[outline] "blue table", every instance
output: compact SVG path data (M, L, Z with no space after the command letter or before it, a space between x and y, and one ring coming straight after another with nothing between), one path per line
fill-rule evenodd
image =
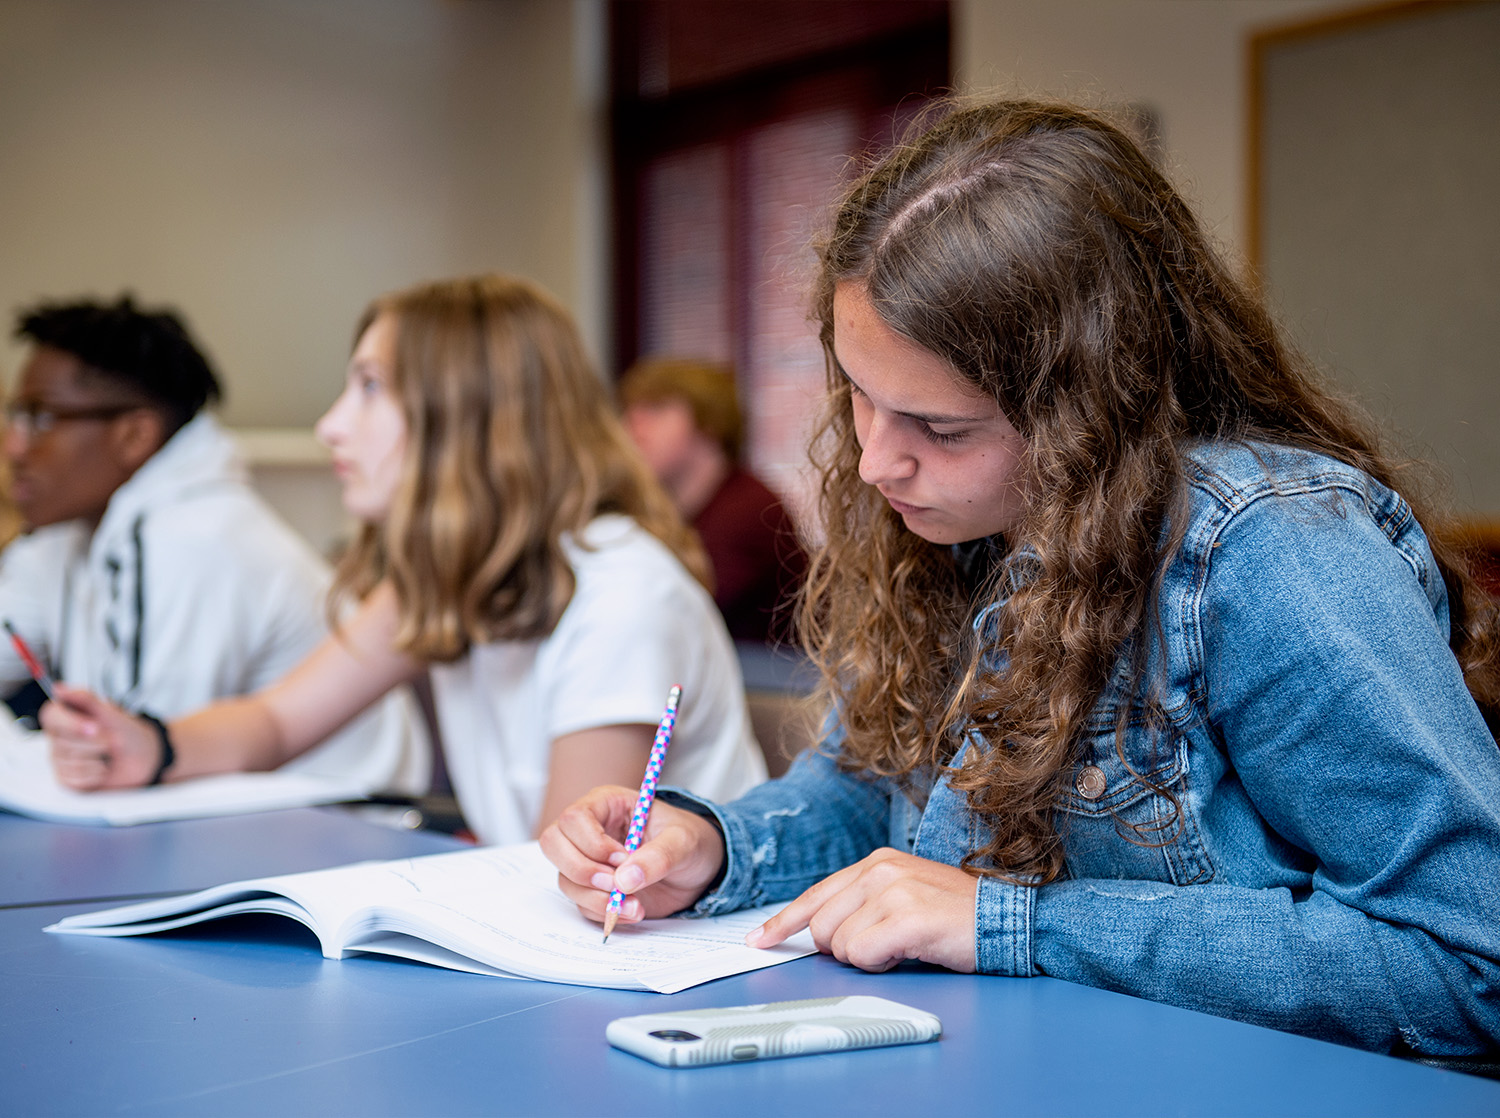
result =
M113 940L49 935L40 929L63 915L99 906L73 903L0 910L0 1114L334 1114L719 1115L949 1113L1165 1115L1500 1115L1500 1084L1054 980L959 976L919 966L870 976L818 956L708 984L671 997L485 978L379 958L322 959L310 934L284 918L246 917L163 936ZM610 1018L657 1008L693 1008L850 993L877 993L939 1014L946 1032L936 1044L680 1071L661 1069L607 1046L602 1033ZM380 845L360 821L326 812L334 846ZM261 816L261 850L276 858L290 813ZM425 853L425 836L390 832L409 853Z
M384 860L454 848L456 840L435 833L401 831L365 822L338 808L307 808L209 819L145 824L121 828L69 825L38 821L0 810L0 908L76 900L121 898L190 891L230 881L321 868L372 859Z

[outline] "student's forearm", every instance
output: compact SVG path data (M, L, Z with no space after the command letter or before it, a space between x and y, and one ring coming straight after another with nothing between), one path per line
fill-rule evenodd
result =
M784 777L764 783L729 804L715 805L690 794L663 791L661 799L686 807L689 801L711 811L725 838L726 868L720 883L693 908L696 915L710 915L792 899L833 872L854 863L889 842L890 792L883 782L863 780L838 772L834 761L823 752L809 751L798 758Z
M1071 880L1031 889L988 878L982 881L976 916L980 971L1008 976L1045 975L1379 1051L1404 1046L1432 1053L1469 1054L1488 1046L1500 1032L1500 1010L1492 993L1500 979L1495 933L1462 919L1435 932L1371 915L1337 901L1320 889L1301 899L1285 888L1251 888L1225 884L1175 886L1159 882ZM1440 915L1457 909L1434 898L1432 910Z
M391 688L414 677L423 665L392 646L399 618L394 595L387 589L373 592L338 636L331 636L277 683L253 695L224 700L173 721L169 729L179 757L167 775L173 780L229 771L270 770L296 757L348 723Z
M301 751L280 725L272 708L258 695L224 700L170 722L168 729L176 756L164 779L173 781L233 771L264 771L276 768Z

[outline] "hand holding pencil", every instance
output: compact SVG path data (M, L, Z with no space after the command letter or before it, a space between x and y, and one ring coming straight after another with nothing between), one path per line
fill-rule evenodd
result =
M541 850L558 869L558 887L585 917L614 929L615 923L666 916L692 906L721 872L726 854L723 836L714 822L704 816L669 803L653 802L661 765L648 762L648 772L639 792L617 785L598 786L567 807L540 835ZM663 718L652 753L663 757L672 732L668 717Z
M54 772L62 785L77 791L113 790L147 786L162 758L156 731L129 712L84 689L58 684L57 700L43 706L40 717L41 727L48 737Z
M656 733L625 842L626 853L632 853L638 849L651 810L665 757L674 730L676 714L682 692L680 685L673 685L669 692L665 710ZM607 941L617 922L625 894L618 888L612 891L605 913L604 924L604 941Z
M79 791L135 787L158 782L173 758L164 729L156 722L157 732L140 724L153 722L150 716L134 715L81 688L63 686L58 684L8 618L0 622L21 659L49 701L42 708L40 722L49 739L54 771L62 786Z

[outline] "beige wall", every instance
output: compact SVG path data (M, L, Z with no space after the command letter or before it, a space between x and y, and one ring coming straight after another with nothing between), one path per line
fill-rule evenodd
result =
M533 276L575 309L592 339L601 337L601 290L580 262L599 245L595 87L579 84L577 59L598 48L596 1L539 0L3 0L0 11L0 314L41 297L135 289L143 299L170 302L183 309L219 366L229 389L225 417L234 426L308 426L336 393L356 316L371 295L422 279L494 267ZM22 350L7 340L0 350L0 371L13 375Z
M604 181L602 0L3 0L0 17L0 315L41 296L132 289L183 308L217 361L229 387L225 418L238 427L307 427L333 396L356 314L372 294L421 279L493 267L536 277L574 309L597 356L605 360L608 273ZM1328 0L955 0L955 68L960 85L1151 104L1161 115L1169 164L1221 238L1237 246L1244 226L1245 39L1257 27L1345 6ZM21 349L0 341L0 373L13 374Z
M954 67L959 88L1080 99L1095 105L1144 103L1160 114L1167 168L1207 224L1230 252L1244 252L1247 176L1248 40L1255 31L1350 8L1349 0L955 0Z
M188 314L229 386L225 418L236 427L306 429L335 394L356 314L373 294L421 279L494 267L539 279L575 311L597 356L606 361L608 246L604 183L603 0L0 0L0 315L42 296L135 289L145 299L173 302ZM1162 119L1168 167L1232 251L1242 244L1245 203L1246 40L1252 30L1348 6L1331 0L955 0L955 69L959 86L1148 104ZM299 525L324 543L335 492L311 449L301 464L275 451L261 474ZM22 349L0 340L0 373L13 374Z
M1303 59L1268 91L1268 124L1291 145L1269 181L1264 231L1282 240L1262 246L1272 308L1320 365L1371 408L1402 444L1439 463L1451 478L1458 510L1492 524L1500 512L1500 455L1483 417L1494 416L1492 257L1484 252L1486 225L1467 224L1463 215L1483 212L1493 145L1465 155L1464 134L1484 134L1493 116L1482 44L1466 52L1442 46L1440 18L1420 35L1399 21L1377 23L1349 48L1284 48L1283 58ZM1167 169L1232 256L1247 251L1249 40L1255 32L1381 6L1349 0L956 0L955 66L959 87L1069 96L1106 104L1144 103L1157 111L1163 126ZM1377 138L1399 135L1403 124L1421 144ZM1330 104L1348 115L1343 123L1329 121ZM1368 232L1358 223L1366 213L1378 214ZM1465 9L1447 9L1450 18L1470 15ZM1421 214L1434 196L1443 206ZM1392 223L1390 214L1421 213ZM1316 92L1333 84L1339 96Z

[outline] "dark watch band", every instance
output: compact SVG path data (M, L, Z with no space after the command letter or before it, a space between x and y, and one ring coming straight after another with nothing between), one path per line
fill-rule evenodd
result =
M159 718L145 711L137 711L136 716L151 725L156 731L161 747L161 760L149 782L150 785L157 785L161 783L167 770L175 763L176 756L167 727Z

